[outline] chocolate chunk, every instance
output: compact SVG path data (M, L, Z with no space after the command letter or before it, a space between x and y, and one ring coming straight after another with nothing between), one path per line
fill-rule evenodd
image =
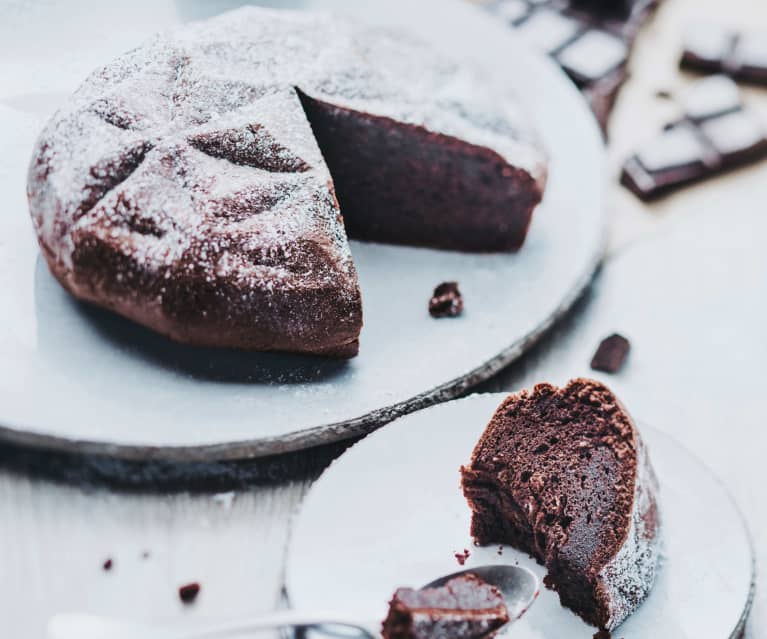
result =
M684 50L680 63L681 68L708 73L724 73L735 79L757 84L767 84L767 33L743 33L730 30L714 24L692 26L685 35Z
M110 557L104 561L104 562L102 566L103 570L106 571L110 571L113 567L113 561Z
M429 312L431 316L436 318L453 317L457 317L462 313L464 306L463 299L459 290L457 282L444 282L436 287L432 297L429 302Z
M739 90L732 80L720 74L701 80L695 84L682 101L684 117L667 125L661 133L641 148L625 162L620 182L643 200L653 199L683 186L767 157L767 134L761 121L742 104Z
M620 88L627 78L626 62L638 31L658 4L659 0L534 0L501 0L490 5L499 17L519 30L534 46L550 54L576 83L585 95L604 130Z
M594 355L590 364L592 369L609 373L616 373L621 369L630 349L630 342L624 337L618 334L613 334L603 340Z
M179 599L186 605L193 604L199 594L201 588L200 584L195 582L184 585L179 588Z

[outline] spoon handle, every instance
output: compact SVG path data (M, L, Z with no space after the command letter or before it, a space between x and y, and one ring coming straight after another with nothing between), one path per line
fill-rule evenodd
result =
M191 633L178 637L178 639L213 639L239 633L278 628L297 627L326 626L342 627L357 630L363 639L380 639L380 633L374 632L361 621L351 620L342 614L330 612L309 612L286 610L273 612L247 619L217 624L206 627L195 628Z
M294 627L325 626L357 630L359 637L366 639L380 639L380 634L361 621L351 620L341 614L320 611L312 613L289 610L270 612L256 617L217 623L209 622L186 628L155 626L126 622L121 620L84 614L64 614L55 616L48 622L46 639L216 639L248 632L270 629Z

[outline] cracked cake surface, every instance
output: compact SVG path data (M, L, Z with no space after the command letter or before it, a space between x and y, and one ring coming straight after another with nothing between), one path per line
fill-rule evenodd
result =
M92 74L46 126L39 139L29 168L28 191L31 215L43 253L54 276L76 297L103 306L179 341L200 345L310 353L346 357L356 355L362 322L361 295L347 237L470 251L514 250L522 244L532 211L542 197L547 165L533 135L510 101L485 88L475 72L444 58L409 36L312 13L244 8L207 21L192 23L159 35Z
M497 410L475 448L469 465L462 469L463 491L472 510L472 534L480 545L507 543L531 555L549 571L545 583L558 592L562 604L591 624L607 630L614 630L648 595L655 579L659 552L659 517L656 479L646 449L630 415L607 386L589 379L574 379L561 389L549 384L539 384L532 390L510 395Z

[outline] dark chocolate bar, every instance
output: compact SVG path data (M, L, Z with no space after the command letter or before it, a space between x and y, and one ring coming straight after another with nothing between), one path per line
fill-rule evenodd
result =
M723 73L735 79L754 84L767 84L767 29L762 33L741 33L713 25L697 25L689 29L685 37L683 54L680 63L682 68L708 73Z
M767 156L767 140L763 123L742 103L739 89L729 77L717 75L698 81L687 93L682 104L684 116L665 127L661 134L647 144L625 162L620 182L643 200L649 200L665 194L687 184L692 183L760 159Z
M641 26L660 0L507 0L498 0L490 5L496 14L519 31L536 46L554 58L584 93L604 130L618 92L627 77L627 61L631 48Z

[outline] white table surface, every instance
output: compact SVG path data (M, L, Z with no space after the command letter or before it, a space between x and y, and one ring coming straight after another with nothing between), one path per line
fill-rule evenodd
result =
M603 270L591 293L571 319L522 362L483 388L487 390L514 389L524 384L588 372L588 358L599 336L614 330L628 333L634 347L626 368L610 380L636 415L679 438L726 482L745 511L753 533L760 568L767 566L767 503L761 478L767 442L761 385L767 358L765 286L767 282L767 218L763 209L767 196L766 163L693 188L651 206L642 205L617 185L613 192L610 250ZM279 603L283 554L291 516L311 481L301 480L221 496L180 494L140 495L88 490L0 470L0 636L18 639L39 639L49 614L74 610L161 620L180 618L191 624L197 619L270 610ZM632 80L623 92L611 124L611 155L616 174L622 157L673 114L673 104L653 97L657 89L679 90L691 77L675 72L680 29L690 18L720 20L738 27L767 28L767 4L750 0L669 0L643 34L634 57ZM767 636L767 598L759 588L747 637ZM194 607L184 608L177 599L176 588L187 581L201 581L202 592ZM747 100L767 115L767 90L747 90ZM106 558L114 559L114 569L105 573L100 566ZM307 467L315 465L317 453L306 454Z

